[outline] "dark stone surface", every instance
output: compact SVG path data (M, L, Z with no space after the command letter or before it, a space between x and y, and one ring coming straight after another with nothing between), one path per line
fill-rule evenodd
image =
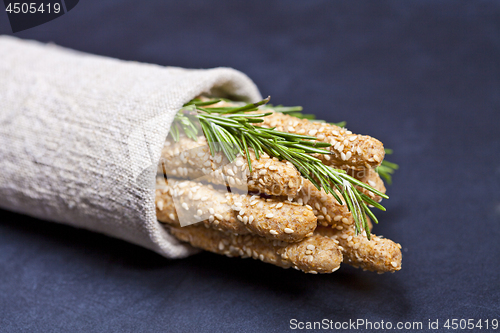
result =
M16 34L20 37L48 41L87 52L137 61L196 68L228 66L242 70L255 80L264 95L271 95L274 104L303 105L305 110L331 122L345 120L351 130L376 136L396 152L389 159L401 165L388 192L392 199L384 202L389 212L378 214L381 222L374 231L403 244L403 270L395 274L376 275L344 266L334 275L306 275L293 270L284 270L250 260L232 259L205 253L183 260L168 260L141 248L104 236L3 211L0 215L0 331L88 332L119 331L252 332L287 331L292 317L303 321L364 319L373 321L422 321L427 328L428 319L440 319L441 326L447 318L500 319L500 156L500 3L492 1L362 1L254 1L250 2L222 1L112 1L82 0L71 12L41 26ZM1 11L0 33L10 34L6 13Z

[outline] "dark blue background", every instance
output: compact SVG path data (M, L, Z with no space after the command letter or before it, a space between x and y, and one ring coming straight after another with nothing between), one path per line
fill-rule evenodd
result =
M396 152L390 159L401 166L388 190L387 212L379 214L381 222L374 231L403 244L403 270L394 274L378 275L344 266L333 275L306 275L293 270L284 270L250 260L232 259L205 253L183 260L167 260L147 250L100 235L0 211L0 331L21 331L214 331L244 332L287 331L290 319L312 321L326 318L338 321L361 318L376 321L424 321L449 318L500 319L500 34L500 1L164 1L114 1L82 0L71 12L44 25L16 34L20 37L55 43L87 52L136 61L197 68L229 66L246 72L275 104L298 105L328 121L346 121L352 131L374 135ZM0 33L11 33L4 11L0 16Z

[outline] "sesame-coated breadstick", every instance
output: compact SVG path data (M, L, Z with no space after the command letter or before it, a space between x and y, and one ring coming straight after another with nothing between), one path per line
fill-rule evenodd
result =
M184 210L180 213L189 212L189 217L197 215L193 222L201 221L215 229L231 232L235 234L254 234L269 239L290 242L297 242L308 236L310 236L316 227L316 217L311 210L304 206L275 198L264 199L257 196L251 196L247 194L228 193L224 194L216 190L212 186L190 181L169 180L167 185L162 178L157 178L156 199L157 219L163 222L178 225L178 217L172 197L177 197L179 206Z
M341 205L332 194L327 194L323 189L319 190L309 181L305 180L302 188L299 192L297 196L293 198L293 201L311 208L318 219L317 225L328 226L342 230L344 226L351 225L354 221L346 205Z
M348 170L347 173L353 177L381 192L386 194L386 188L383 181L375 169L364 169L362 170ZM366 189L359 186L356 186L357 189L374 200L378 202L382 201L382 197Z
M301 242L289 244L284 242L274 241L270 241L258 236L250 235L236 235L215 230L198 225L192 225L185 227L169 227L171 234L180 240L190 243L192 246L212 252L229 256L250 257L285 268L293 267L308 273L329 273L333 272L339 268L343 258L338 246L334 240L320 235L314 235L303 240Z
M343 262L355 267L380 273L397 271L401 269L402 254L400 249L401 245L396 243L389 239L379 237L373 234L371 236L371 240L366 239L366 232L356 235L355 230L353 226L339 230L328 227L323 227L320 226L316 229L315 233L332 239L338 241L344 257Z
M322 160L325 165L330 165L335 167L344 166L352 169L373 168L377 167L383 161L385 154L383 144L378 140L369 136L359 135L354 134L350 131L332 124L317 122L313 122L306 119L301 119L275 111L274 113L263 118L264 122L261 124L268 127L276 127L277 130L291 133L307 135L317 137L320 141L329 143L333 146L325 149L331 150L331 154L314 154L314 156Z
M197 141L182 136L178 142L172 142L168 140L163 147L162 156L158 169L158 173L166 173L170 176L193 179L202 177L215 184L223 185L227 183L231 186L247 185L250 191L277 196L281 195L288 196L295 196L300 188L303 180L298 170L289 162L282 162L263 153L257 161L254 151L250 149L250 158L253 172L249 172L246 156L239 156L230 164L223 159L223 154L219 152L211 156L205 136L200 136Z
M401 269L401 257L400 245L388 239L382 238L372 234L370 240L367 239L365 231L357 236L355 232L354 220L346 205L340 205L332 195L316 189L312 183L305 181L303 187L296 198L293 199L309 205L314 208L314 212L318 218L318 226L315 232L333 239L337 240L342 247L344 258L344 262L354 266L373 271L382 272L395 271Z

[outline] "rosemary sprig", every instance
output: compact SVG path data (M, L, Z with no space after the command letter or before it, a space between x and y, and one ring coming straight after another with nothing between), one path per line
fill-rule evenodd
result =
M298 169L302 176L312 182L315 187L333 195L340 204L346 203L354 218L357 234L364 230L370 240L370 232L367 220L367 216L371 217L376 224L378 220L366 205L372 205L377 208L385 211L385 208L357 189L355 185L362 187L384 198L388 196L366 184L346 174L344 170L331 168L310 154L330 154L329 150L321 149L332 145L328 143L318 142L316 137L278 131L274 128L267 128L252 125L256 123L263 122L262 118L273 113L265 112L266 108L258 109L269 102L270 97L259 102L231 107L205 107L218 103L220 99L205 101L195 99L185 104L182 110L175 116L171 131L173 140L178 142L180 130L184 132L187 136L195 140L200 129L194 124L198 123L205 136L212 155L221 151L231 163L239 153L246 156L250 172L252 168L249 149L252 148L258 160L263 153L276 158L290 162ZM278 109L287 112L297 112L298 107L288 108L279 105Z
M302 119L307 119L313 121L322 122L326 122L322 120L317 120L315 114L305 114L301 113L303 107L299 106L285 107L281 105L273 106L268 104L267 106L277 112L285 113L292 116ZM388 183L386 184L392 185L392 176L396 170L400 167L395 163L390 162L386 160L383 160L380 166L375 169L381 177ZM329 123L341 127L345 127L347 122L343 121L338 123ZM392 149L385 148L386 155L392 154Z
M389 185L392 185L392 175L394 174L395 170L399 169L399 165L395 163L390 162L386 160L383 160L380 166L377 167L376 170L381 177L384 178ZM387 149L386 147L385 151L385 155L389 155L393 153L392 149Z

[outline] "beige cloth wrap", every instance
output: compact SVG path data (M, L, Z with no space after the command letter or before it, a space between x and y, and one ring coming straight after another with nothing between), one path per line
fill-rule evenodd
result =
M174 116L182 105L201 93L222 95L254 102L261 98L257 88L249 78L240 72L229 68L194 70L138 63L85 54L53 45L0 36L0 208L98 232L128 241L150 249L166 257L179 258L193 253L193 249L180 243L167 233L157 221L154 200L155 171L163 144Z

